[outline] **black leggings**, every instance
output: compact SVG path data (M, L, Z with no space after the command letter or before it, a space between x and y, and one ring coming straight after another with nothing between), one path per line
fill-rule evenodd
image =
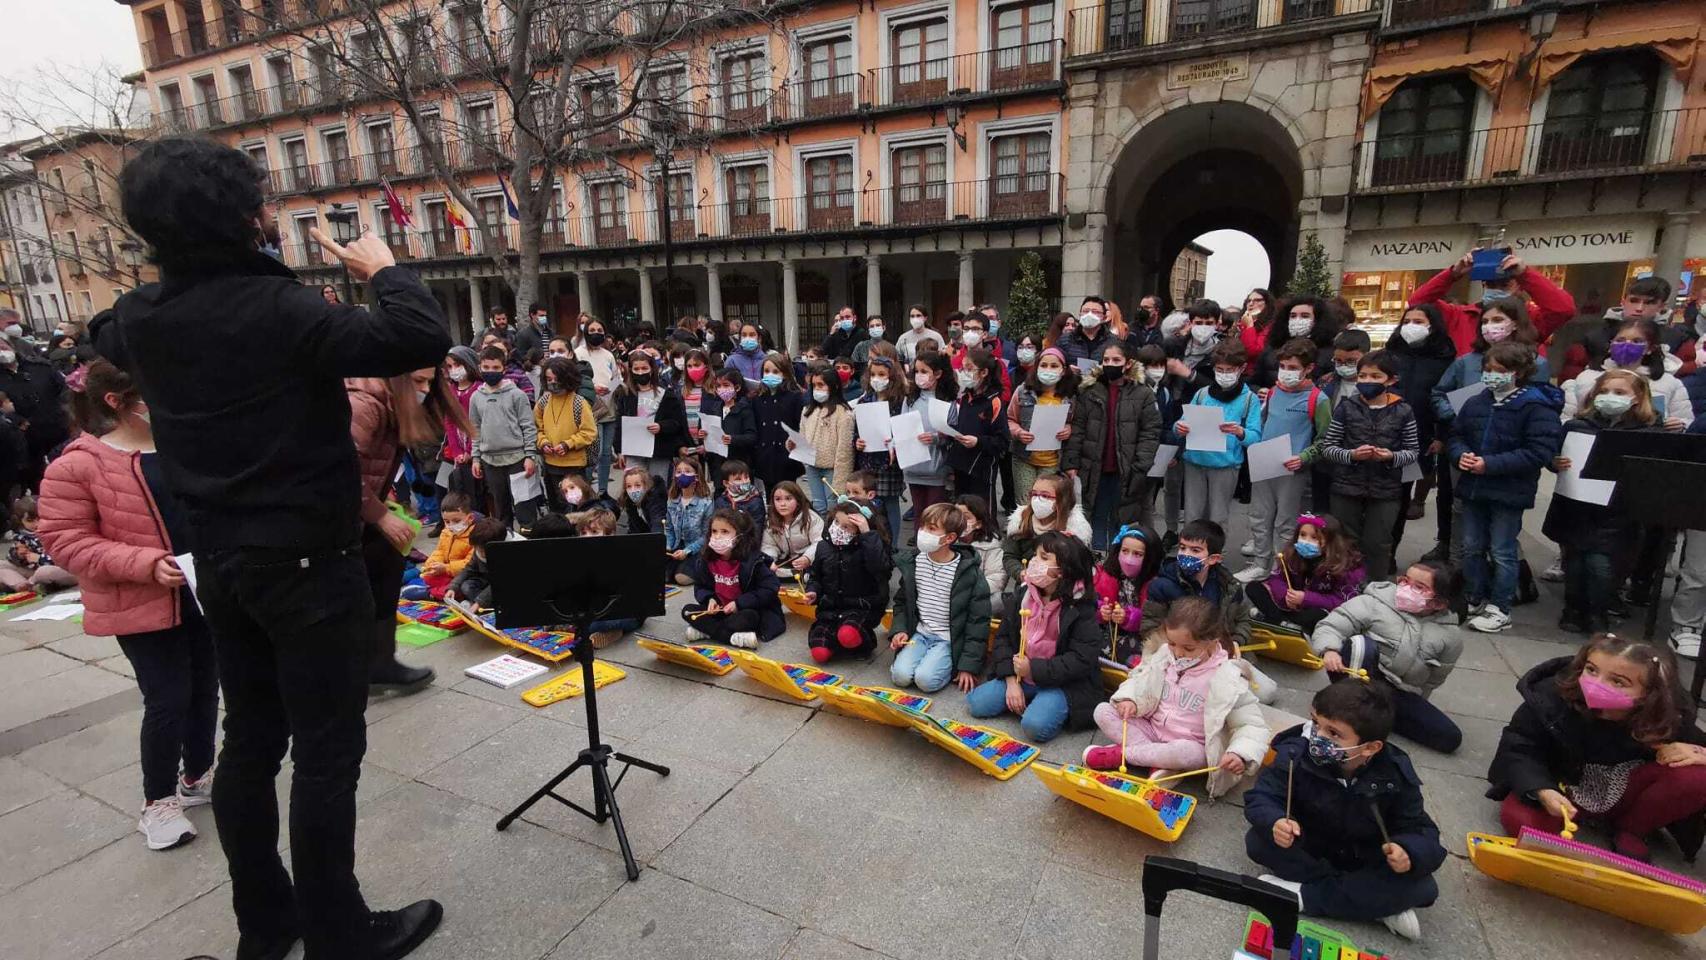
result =
M381 667L395 659L396 645L396 609L406 566L407 560L384 536L376 525L368 525L363 527L362 555L373 600L375 616L371 656L371 663L375 668Z
M1277 625L1285 620L1297 624L1308 635L1330 611L1307 607L1294 610L1284 608L1275 602L1265 580L1246 584L1245 593L1258 610L1260 621Z
M817 658L816 649L827 649L830 655L825 660L837 657L867 657L875 647L876 637L868 614L837 615L821 613L808 632L808 646L813 649L815 659ZM839 632L845 626L853 626L859 633L859 641L854 647L847 647L839 640ZM875 619L880 623L880 613Z
M683 608L683 618L691 626L705 634L713 642L727 645L733 633L750 632L765 640L760 631L761 615L757 610L738 609L731 613L715 613L694 618L687 615L700 613L705 607L698 604L690 604Z
M199 779L213 764L218 702L218 675L212 635L192 600L186 595L182 599L184 620L177 626L154 632L118 636L117 641L135 672L144 707L140 738L140 754L145 802L151 803L175 793L181 761L184 776L191 780Z

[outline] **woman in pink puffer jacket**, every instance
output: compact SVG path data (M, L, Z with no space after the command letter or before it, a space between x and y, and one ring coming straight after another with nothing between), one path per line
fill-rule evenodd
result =
M143 698L141 757L145 806L138 826L151 850L168 849L194 838L196 831L183 814L183 807L210 803L219 681L211 634L186 586L186 578L172 556L188 549L171 534L181 527L181 512L169 493L154 446L146 408L128 376L106 360L96 360L73 387L72 407L82 431L46 469L38 502L40 536L57 564L80 576L86 633L115 636L134 670Z

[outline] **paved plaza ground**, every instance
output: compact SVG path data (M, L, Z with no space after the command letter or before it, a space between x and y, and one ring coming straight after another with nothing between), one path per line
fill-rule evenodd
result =
M606 738L620 749L672 766L668 779L635 770L618 792L644 875L625 884L613 833L547 801L501 835L495 819L571 759L586 740L581 700L535 710L507 691L464 677L461 670L501 651L468 633L404 656L438 669L436 685L415 696L373 700L359 797L358 870L371 904L390 907L427 895L445 903L445 924L416 957L471 958L788 958L1073 958L1141 956L1143 920L1138 878L1144 856L1161 853L1255 873L1243 853L1244 820L1236 798L1202 804L1180 842L1166 846L1050 794L1028 772L999 783L908 732L848 719L778 696L738 672L719 678L664 664L626 640L603 653L629 676L599 693ZM140 700L115 640L85 636L75 622L0 622L0 957L4 960L177 960L197 954L230 959L237 943L224 865L208 807L189 811L200 839L167 854L147 851L134 829L141 789L137 752ZM1357 943L1402 957L1507 960L1565 957L1706 957L1706 937L1673 938L1482 877L1463 855L1466 831L1498 829L1483 776L1503 722L1518 703L1514 678L1535 663L1572 649L1553 629L1559 593L1549 584L1543 602L1517 610L1517 628L1497 638L1466 632L1464 658L1435 700L1464 727L1465 746L1453 757L1411 747L1451 856L1438 875L1442 899L1422 914L1423 942L1405 944L1377 925L1339 924ZM1242 911L1198 898L1175 897L1163 928L1166 957L1227 958L1239 941ZM1277 708L1302 714L1323 676L1265 661L1283 688ZM805 624L790 617L789 631L764 652L782 660L806 660ZM1066 734L1043 748L1044 759L1076 761L1090 733ZM837 668L859 681L887 682L887 659ZM679 638L679 595L647 631ZM1532 512L1524 549L1542 565L1551 555ZM1404 559L1428 548L1432 516L1412 525ZM965 717L961 696L946 691L932 712ZM584 774L564 789L589 791Z

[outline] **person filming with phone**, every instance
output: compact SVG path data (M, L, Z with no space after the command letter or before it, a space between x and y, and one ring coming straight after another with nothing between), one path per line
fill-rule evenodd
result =
M1576 315L1576 305L1573 296L1537 270L1531 268L1507 247L1494 275L1480 280L1483 288L1479 301L1463 305L1448 302L1446 298L1457 281L1470 274L1483 247L1479 246L1415 289L1409 301L1411 307L1432 303L1438 307L1459 356L1471 352L1481 326L1481 309L1487 303L1507 296L1529 301L1529 314L1542 344Z

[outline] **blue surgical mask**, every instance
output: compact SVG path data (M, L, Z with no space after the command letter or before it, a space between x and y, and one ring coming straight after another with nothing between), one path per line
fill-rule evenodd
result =
M764 374L761 378L761 383L766 387L770 389L775 389L781 386L784 381L783 375L771 373L772 374Z
M1321 554L1321 548L1316 542L1299 540L1294 543L1294 549L1298 556L1307 559L1317 559Z
M1506 298L1510 295L1503 290L1487 288L1483 290L1480 300L1480 304L1484 307L1496 300Z
M740 341L740 348L747 351L754 351L759 349L760 344L758 338L754 337L743 337Z
M1206 565L1206 560L1192 555L1179 554L1176 559L1178 570L1185 576L1195 576L1201 573Z

